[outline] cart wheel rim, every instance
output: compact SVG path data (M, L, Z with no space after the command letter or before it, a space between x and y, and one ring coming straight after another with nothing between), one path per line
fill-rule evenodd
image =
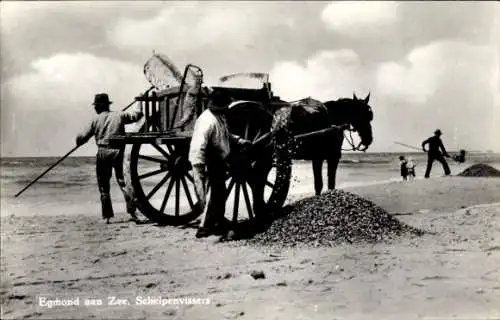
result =
M274 161L273 156L278 156L278 162L284 163L291 160L285 158L290 156L282 152L275 153L271 145L263 149L252 153L247 156L238 154L232 159L236 162L231 165L226 178L226 215L230 215L231 221L236 222L242 218L250 219L263 216L271 213L282 206L288 193L289 181L291 173L288 166L273 166ZM228 123L231 133L254 142L271 130L272 116L261 104L250 102L242 102L238 104L233 104L228 113Z
M188 143L175 143L162 145L152 144L136 144L132 147L130 165L131 182L137 201L137 205L143 214L153 221L163 224L178 225L187 223L197 218L202 213L197 206L191 167L187 158Z

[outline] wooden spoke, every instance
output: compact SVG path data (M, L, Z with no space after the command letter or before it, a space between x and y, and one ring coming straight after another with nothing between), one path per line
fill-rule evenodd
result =
M176 189L175 194L176 192L175 205L175 215L178 216L179 216L180 194L180 183L179 179L176 179Z
M171 154L172 154L174 150L173 151L172 145L166 144L166 146L168 150L170 153Z
M262 132L262 128L260 126L252 142L254 142L258 140L258 137L259 139Z
M167 169L157 169L159 170L152 171L138 176L139 179L142 179L153 176L154 175L167 171Z
M190 206L192 209L194 206L194 205L189 189L187 184L186 179L185 177L182 177L181 180L183 187L185 193Z
M150 191L146 197L149 200L165 183L171 176L171 175L170 171L168 174L166 174L164 178Z
M141 159L150 161L159 163L166 164L167 162L166 160L162 159L158 159L153 157L142 155L138 155L138 158Z
M188 140L181 139L160 144L148 139L144 143L140 142L133 144L130 154L130 166L129 170L130 180L137 203L138 208L149 220L165 225L181 225L189 223L202 214L202 210L195 210L197 200L196 193L193 189L194 178L187 159L189 147ZM153 149L157 149L150 154Z
M235 183L235 181L236 180L232 179L229 184L226 190L226 199L229 196Z
M193 183L194 183L194 179L192 175L188 172L185 174L185 177Z
M154 143L151 144L151 145L166 158L170 158L170 154L169 154L162 148L161 147Z
M238 213L239 207L239 200L240 188L240 184L238 183L236 183L235 195L234 199L233 214L233 222L237 222Z
M248 139L249 131L250 123L246 123L244 134L244 138L247 139Z
M253 218L254 216L253 211L250 200L248 192L246 185L247 184L243 184L242 187L245 200L249 217L249 218Z
M166 206L173 186L173 183L176 181L173 179L171 179L168 186L163 200L162 203L160 210L160 212L164 212Z

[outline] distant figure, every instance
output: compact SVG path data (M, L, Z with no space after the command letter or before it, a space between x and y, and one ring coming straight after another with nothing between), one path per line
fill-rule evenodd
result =
M403 181L407 181L408 171L407 166L407 162L404 156L400 156L399 158L400 162L400 173Z
M428 152L428 157L427 166L425 174L425 178L429 178L432 167L434 160L439 161L442 165L446 176L450 175L450 170L448 165L444 157L450 158L450 156L447 152L440 138L442 133L440 129L438 129L434 132L434 136L433 136L422 142L422 148L424 152ZM429 148L427 151L424 145L429 144Z
M412 158L408 158L408 161L406 165L408 177L408 180L414 180L416 175L415 172L416 163Z
M454 155L453 158L456 162L460 163L464 163L465 161L465 159L466 151L462 149L461 151L460 149L459 155Z
M141 111L129 112L111 112L109 108L111 101L106 93L95 94L94 104L94 108L97 114L84 131L77 136L76 143L78 146L84 144L94 135L98 150L96 158L96 172L102 208L102 217L109 223L110 218L114 217L114 213L110 196L110 179L112 175L112 169L114 168L117 182L124 195L127 207L127 211L131 216L132 220L137 222L138 219L135 213L136 209L135 201L127 194L123 173L123 161L124 145L120 146L109 146L109 139L112 135L125 133L125 124L133 123L139 120L143 115Z

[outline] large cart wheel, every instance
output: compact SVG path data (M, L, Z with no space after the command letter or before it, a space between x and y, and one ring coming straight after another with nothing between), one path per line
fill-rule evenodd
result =
M187 139L180 138L163 144L149 143L151 144L138 143L133 145L130 152L130 180L138 207L143 214L151 220L158 223L168 225L179 225L186 224L195 219L201 214L201 210L197 210L191 166L188 160L189 143Z
M229 167L226 182L227 199L226 204L226 213L231 214L232 222L237 222L240 213L245 213L248 218L264 218L281 208L286 199L289 190L291 171L291 156L286 148L275 148L271 141L270 134L273 117L266 109L256 102L239 102L230 107L227 117L229 129L232 134L257 143L245 150L234 150L229 158Z

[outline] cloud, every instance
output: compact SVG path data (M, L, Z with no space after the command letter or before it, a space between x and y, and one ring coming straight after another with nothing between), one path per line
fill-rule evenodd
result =
M309 96L313 97L320 100L330 100L342 97L348 97L352 96L353 92L357 92L360 96L369 92L371 83L371 75L364 66L357 53L349 49L340 49L342 50L321 51L308 58L303 65L297 62L291 61L284 61L276 63L271 70L270 74L273 84L274 91L278 93L282 99L289 100L294 100Z
M355 51L348 49L321 51L313 55L306 60L304 64L294 61L283 61L275 64L270 73L274 94L286 101L292 101L307 97L311 97L320 101L335 100L342 97L352 97L354 92L360 97L364 97L370 92L370 88L375 86L370 68L364 65L361 59ZM370 101L377 103L377 98ZM348 147L347 142L345 147Z
M84 53L78 53L68 54L62 53L49 57L36 60L31 63L32 71L11 79L7 84L12 95L20 99L32 99L36 91L36 96L42 104L38 108L44 110L53 110L58 108L61 103L67 105L64 109L77 107L79 103L86 101L97 91L107 91L118 96L118 100L123 100L125 93L122 88L130 87L136 90L145 84L142 72L141 66L106 58L97 57ZM22 103L18 107L30 107L27 103Z
M389 151L393 145L394 135L400 133L399 126L401 119L405 119L408 115L392 112L392 99L378 92L377 77L377 68L371 65L366 64L356 52L350 49L333 50L321 51L311 56L304 61L282 61L275 64L270 73L274 93L284 100L291 101L310 96L321 101L334 100L344 97L352 97L354 91L358 97L364 97L371 92L370 104L374 110L375 116L372 123L375 140L369 151ZM345 148L349 147L345 141Z
M409 53L404 61L398 62L388 62L380 65L377 76L380 93L398 97L410 103L423 104L440 92L444 92L461 95L465 94L465 90L469 91L477 89L488 92L495 89L494 77L495 77L494 67L496 63L495 54L492 47L471 45L460 41L440 41L416 48Z
M472 44L460 41L448 40L430 43L412 50L400 61L385 62L375 65L365 63L355 51L349 49L322 51L311 56L304 61L282 61L275 64L271 72L271 79L275 94L288 101L310 96L322 100L336 99L340 97L350 97L354 90L359 97L372 92L371 104L375 112L374 127L375 141L371 150L394 150L393 141L398 140L417 145L437 128L441 128L445 134L444 140L449 142L452 148L465 148L469 150L484 150L496 145L495 138L495 99L498 88L498 60L492 47Z
M388 62L380 65L377 72L377 92L381 95L398 102L394 104L390 111L395 118L407 116L408 122L400 128L400 134L410 139L417 131L430 132L439 126L448 136L444 138L453 141L454 146L473 150L490 148L496 144L494 138L495 118L495 94L498 84L498 59L493 48L489 46L473 45L465 42L448 40L435 42L416 48L409 53L403 61Z
M498 44L494 26L495 4L474 3L352 2L214 2L168 2L22 2L1 2L2 68L2 149L19 154L61 154L67 146L71 146L74 132L78 131L93 113L87 108L95 91L109 91L117 108L126 104L147 85L142 74L142 65L150 56L153 49L168 55L180 69L187 63L195 63L203 68L206 84L214 84L219 76L239 72L270 72L274 93L288 100L311 96L322 99L333 99L351 95L354 90L360 97L371 91L371 100L375 113L375 144L388 151L393 137L419 141L420 134L441 125L446 135L458 128L457 141L469 141L472 146L486 143L494 113L500 106L492 107L492 85L499 89L498 82L491 79L498 69L498 61L492 55L488 43Z
M15 151L20 154L48 155L60 153L61 146L72 146L75 134L92 118L93 110L90 105L94 94L100 92L108 92L114 102L111 109L119 109L129 103L143 88L147 88L147 84L142 74L140 66L134 64L97 57L83 53L70 54L66 53L33 61L31 72L12 78L2 85L2 154L8 154Z
M398 8L399 4L395 2L376 2L338 1L327 4L321 14L321 20L325 23L326 27L334 31L351 35L371 35L379 29L385 30L397 22L398 16Z
M120 19L108 33L108 38L117 46L126 50L133 50L140 51L156 49L167 53L171 56L180 60L188 54L203 49L213 49L218 51L220 55L229 54L233 55L240 51L247 50L246 46L251 46L265 27L270 24L293 26L293 19L278 15L277 19L269 20L265 19L266 14L261 11L266 5L247 2L222 3L214 2L180 2L170 4L166 7L158 11L157 15L146 19L128 18Z

